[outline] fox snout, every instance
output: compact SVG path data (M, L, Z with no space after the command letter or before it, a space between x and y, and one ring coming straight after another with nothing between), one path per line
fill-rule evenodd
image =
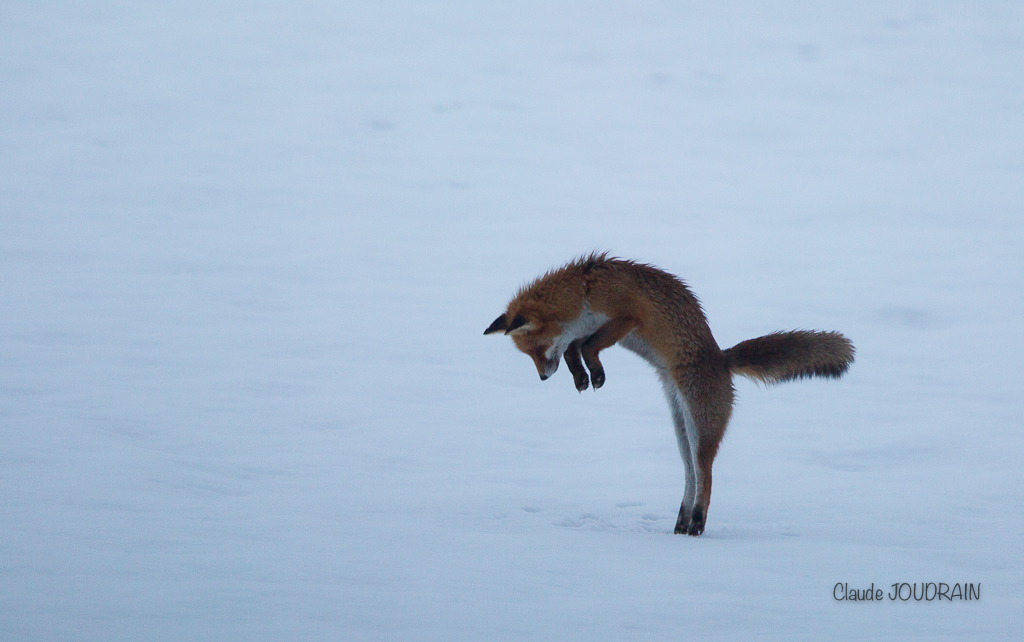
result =
M548 359L543 355L534 357L534 359L540 379L543 381L547 379L556 372L559 366L559 359Z
M522 314L516 314L508 321L509 314L505 313L501 315L484 331L484 335L502 332L512 337L518 349L529 356L534 362L539 376L542 381L546 380L558 370L560 360L571 338L564 342L562 334L552 339L543 331L545 326L535 319L529 319Z

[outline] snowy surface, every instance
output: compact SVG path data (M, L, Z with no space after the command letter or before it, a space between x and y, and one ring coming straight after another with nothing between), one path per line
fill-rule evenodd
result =
M0 5L0 639L45 641L998 639L1024 626L1024 402L1019 378L1024 352L1024 7L1016 2L870 2L842 8L789 3L46 2L6 0ZM738 380L738 404L718 459L707 531L700 539L670 535L684 482L667 408L650 367L621 348L606 351L607 385L578 395L565 368L544 384L507 339L480 336L521 283L592 248L651 262L684 278L702 300L720 345L796 327L843 331L858 346L857 361L846 379L763 388ZM981 601L850 604L832 598L837 581L858 589L904 582L981 583Z

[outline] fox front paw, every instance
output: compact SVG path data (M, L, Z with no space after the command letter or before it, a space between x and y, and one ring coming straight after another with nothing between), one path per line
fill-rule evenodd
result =
M590 381L588 375L584 372L577 374L574 373L574 381L576 389L580 392L584 391L589 387Z

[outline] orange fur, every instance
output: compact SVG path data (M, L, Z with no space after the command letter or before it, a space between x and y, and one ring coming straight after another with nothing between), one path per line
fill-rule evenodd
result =
M731 378L734 373L771 383L808 376L841 377L853 360L853 346L842 334L800 331L778 333L746 341L723 352L714 339L698 300L681 280L652 266L593 253L545 274L521 288L484 334L500 332L511 335L518 349L532 357L541 379L548 379L564 356L578 390L602 387L606 378L598 352L617 343L641 355L655 367L662 381L671 408L681 454L687 467L687 487L674 531L697 536L703 532L711 495L711 468L730 416L734 395Z

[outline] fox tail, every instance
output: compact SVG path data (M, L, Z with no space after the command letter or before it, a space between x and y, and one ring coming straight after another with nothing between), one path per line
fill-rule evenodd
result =
M854 348L852 342L838 332L806 331L775 332L768 335L744 341L724 351L730 371L768 384L773 384L797 379L815 377L840 378L854 361Z

